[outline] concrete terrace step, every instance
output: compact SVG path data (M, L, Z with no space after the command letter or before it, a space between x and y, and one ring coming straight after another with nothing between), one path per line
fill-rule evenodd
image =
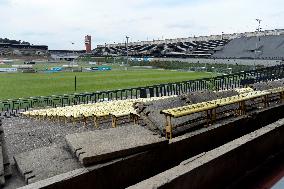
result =
M5 177L10 176L11 174L11 169L9 159L8 157L6 145L4 135L4 131L2 126L2 122L0 118L0 186L5 184Z
M77 169L81 167L80 163L74 158L72 156L67 150L62 147L54 146L46 147L37 149L19 154L14 157L17 166L20 173L25 180L27 184L33 183L37 181L49 178L56 175L71 171Z
M0 138L2 149L3 163L4 169L4 173L5 177L8 177L12 175L11 167L9 159L8 154L7 148L4 136L4 132L3 134L0 134Z
M140 182L132 186L128 187L128 189L161 188L165 189L180 188L178 189L187 188L197 189L200 188L225 188L241 176L246 174L250 170L258 166L270 156L273 154L283 150L284 138L283 140L284 128L284 119L280 120L227 143L219 147L184 161L179 165L158 174L150 178Z
M3 157L2 150L2 146L0 146L0 186L5 184L5 179L4 170Z
M159 147L164 146L168 144L167 140L140 126L131 124L121 127L115 128L96 131L72 134L66 136L66 140L71 150L83 165L87 166L91 164L129 155Z

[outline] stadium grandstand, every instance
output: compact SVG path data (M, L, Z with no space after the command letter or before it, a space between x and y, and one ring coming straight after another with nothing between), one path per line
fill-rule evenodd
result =
M159 40L136 42L128 43L128 55L136 57L146 57L144 56L152 57L183 58L215 58L238 59L273 59L282 60L284 57L283 49L284 39L284 29L277 29L275 30L270 30L251 32L228 34L206 36L183 38ZM93 51L96 56L125 56L127 53L126 43L114 44L98 45L97 48Z
M0 56L36 56L47 55L48 53L48 46L44 45L32 45L28 42L23 41L23 42L15 40L11 40L7 39L8 38L2 39L0 37Z
M221 49L214 54L211 56L215 58L220 58L251 59L255 58L260 59L283 59L284 57L284 35L282 34L283 35L272 36L274 35L255 37L245 37L237 38L231 41Z
M87 73L50 74L66 68L77 72L75 59L85 55L87 62L90 54L86 51L66 50L48 50L47 46L30 45L29 43L13 43L4 41L0 47L8 52L44 52L55 61L49 63L60 61L72 61L69 65L65 64L59 67L46 68L46 61L41 73L31 75L44 87L53 92L50 96L36 96L14 99L0 100L0 189L29 188L127 188L131 189L158 188L191 188L195 189L206 188L253 188L246 185L277 185L283 181L284 147L284 64L278 59L283 59L284 30L271 30L259 32L228 34L179 39L172 39L124 44L111 44L97 47L93 52L93 56L111 56L152 57L156 60L165 58L179 60L175 62L161 61L161 64L174 63L177 67L169 68L173 74L182 69L182 61L187 61L186 70L189 74L206 72L208 77L175 82L133 87L129 84L134 81L125 74L130 73L139 80L143 77L153 78L162 81L160 75L164 70L159 69L155 76L147 76L149 68L137 68L144 75L138 75L132 70L119 68L114 74L114 79L105 84L101 81L110 76L105 73L92 72L93 78ZM191 60L197 60L200 66L214 61L224 63L228 66L217 71L210 65L211 69L189 70ZM257 59L268 65L261 67L250 67L245 71L242 66L237 72L233 72L229 64L239 64L250 59ZM55 90L62 84L68 89L67 83L72 83L74 77L75 93L56 94ZM81 87L91 82L90 92L77 91L77 76ZM96 92L96 85L113 85L117 88ZM7 69L32 67L34 65L14 65ZM118 83L127 83L127 88L118 89ZM13 79L17 92L24 93L23 88L18 87ZM44 83L44 72L52 84ZM26 85L23 81L19 84L25 86L35 81L30 79ZM33 91L42 90L34 86ZM100 61L87 63L93 65ZM54 80L58 75L61 80ZM108 57L99 59L107 61ZM103 64L104 69L110 67ZM36 61L26 61L29 64ZM273 65L277 61L281 64ZM28 70L23 73L32 73ZM87 79L83 79L83 74Z
M52 60L59 61L71 61L78 58L79 56L83 56L84 55L86 51L84 50L49 50L50 57Z

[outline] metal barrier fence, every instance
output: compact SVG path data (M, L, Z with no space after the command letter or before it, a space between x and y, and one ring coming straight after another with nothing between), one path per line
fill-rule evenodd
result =
M104 91L80 93L60 95L45 96L25 98L15 99L9 99L4 101L0 101L0 116L15 116L19 111L26 110L33 108L48 107L60 107L81 104L85 103L114 100L125 99L132 99L176 95L202 90L224 90L243 86L252 83L263 81L272 80L280 78L284 78L284 65L279 65L277 66L269 67L255 70L214 77L171 83L142 87Z

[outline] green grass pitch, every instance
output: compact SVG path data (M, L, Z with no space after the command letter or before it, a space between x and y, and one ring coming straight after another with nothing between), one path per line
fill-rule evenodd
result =
M77 77L77 92L90 92L135 87L139 87L156 84L188 80L207 77L211 77L212 73L191 72L187 72L164 70L157 70L153 69L145 70L138 69L136 70L120 70L89 72L80 72L74 73L70 72L52 73L0 73L0 100L37 96L41 96L65 94L75 93L74 86L74 78Z

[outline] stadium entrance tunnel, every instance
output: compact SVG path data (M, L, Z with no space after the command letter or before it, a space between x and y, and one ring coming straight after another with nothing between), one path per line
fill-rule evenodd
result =
M25 186L24 189L33 188L123 188L127 187L134 188L221 188L236 180L247 171L255 167L270 156L277 153L283 149L284 143L284 120L278 120L283 118L284 105L279 104L274 106L252 112L245 115L228 119L217 123L209 127L202 128L174 138L170 140L165 140L162 138L156 141L159 145L143 149L139 151L135 150L131 153L125 153L119 157L92 165L87 164L83 167L43 180Z

